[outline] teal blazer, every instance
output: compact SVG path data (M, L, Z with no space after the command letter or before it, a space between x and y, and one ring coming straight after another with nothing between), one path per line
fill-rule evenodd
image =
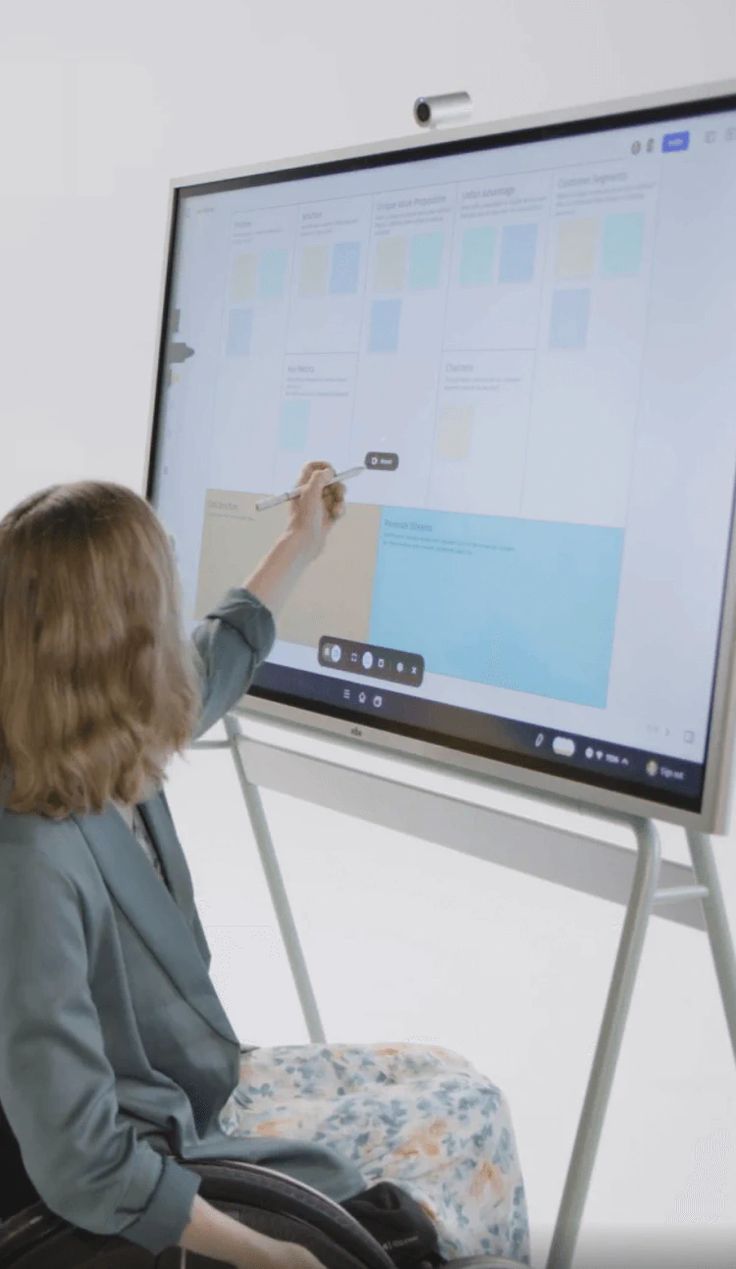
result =
M238 1083L240 1046L209 977L209 951L195 905L190 875L163 792L139 807L161 857L169 888L165 887L115 808L56 822L45 817L0 810L0 1101L19 1144L27 1173L48 1207L72 1223L99 1234L119 1234L154 1253L180 1241L200 1181L174 1159L227 1157L267 1165L306 1182L340 1202L364 1187L359 1171L333 1151L312 1143L259 1137L235 1139L220 1132L217 1115ZM233 588L193 635L202 667L203 701L197 735L209 728L242 696L275 637L270 612L248 591Z

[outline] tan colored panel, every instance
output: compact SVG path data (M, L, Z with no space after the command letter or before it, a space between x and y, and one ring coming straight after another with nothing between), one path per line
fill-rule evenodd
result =
M323 553L306 571L277 621L279 637L287 641L317 647L320 637L329 633L360 642L368 642L371 602L381 515L380 507L348 504L344 518L332 529ZM241 585L285 529L290 509L285 505L258 514L254 506L263 495L210 489L207 494L195 614L200 619L218 602L229 587Z

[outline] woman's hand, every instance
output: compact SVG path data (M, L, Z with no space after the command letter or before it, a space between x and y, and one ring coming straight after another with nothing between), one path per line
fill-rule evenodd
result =
M331 465L325 462L312 462L305 465L300 474L296 487L302 490L301 496L290 503L290 517L287 532L298 538L310 560L315 559L321 552L332 524L344 514L345 487L342 483L327 485L335 474Z
M325 1269L320 1261L303 1247L269 1237L239 1222L196 1195L193 1201L190 1218L179 1245L186 1249L237 1269Z
M302 490L300 496L289 503L289 522L286 530L253 574L242 584L266 605L275 616L279 613L306 568L320 554L331 525L344 514L345 486L341 483L325 486L334 476L333 468L326 462L311 462L302 469L297 487Z
M278 1240L267 1239L269 1246L245 1253L242 1258L234 1262L235 1269L324 1269L323 1265L311 1252L299 1245Z

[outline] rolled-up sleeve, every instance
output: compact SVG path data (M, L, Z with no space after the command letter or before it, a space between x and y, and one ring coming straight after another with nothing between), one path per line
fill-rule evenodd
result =
M0 869L4 911L0 928L0 1101L19 1144L27 1174L47 1206L69 1222L97 1234L118 1234L154 1253L180 1242L200 1182L197 1176L138 1139L133 1128L119 1113L113 1071L106 1055L98 1016L89 985L89 964L82 903L75 887L44 850L4 844Z
M194 736L200 736L222 718L246 692L258 667L271 651L276 635L274 620L270 610L247 589L231 588L222 601L195 630L193 638L199 660L202 685L202 708Z

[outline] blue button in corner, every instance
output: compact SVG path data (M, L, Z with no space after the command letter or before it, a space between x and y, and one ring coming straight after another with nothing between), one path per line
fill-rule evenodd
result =
M667 152L682 151L688 148L690 136L689 131L682 131L664 135L662 142L662 151Z

